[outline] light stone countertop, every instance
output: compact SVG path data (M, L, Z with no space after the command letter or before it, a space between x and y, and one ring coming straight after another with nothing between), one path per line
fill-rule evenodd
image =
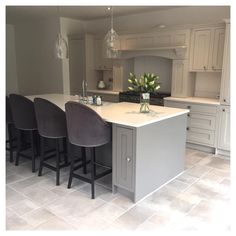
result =
M173 101L179 101L191 103L203 104L214 105L220 105L220 103L219 99L211 98L194 97L179 98L175 97L165 97L164 100Z
M103 106L87 105L99 114L105 121L132 127L139 127L177 116L185 114L190 111L186 109L173 108L160 106L156 106L150 105L150 113L139 113L140 104L131 103L125 102L117 103L103 102ZM33 101L34 98L37 97L43 98L48 100L60 107L63 110L65 110L65 103L69 101L78 101L75 96L59 94L45 94L41 95L32 95L27 97Z
M117 91L108 90L100 89L102 90L98 89L93 89L95 90L87 90L87 92L97 93L100 94L106 94L115 95L119 95L119 92Z

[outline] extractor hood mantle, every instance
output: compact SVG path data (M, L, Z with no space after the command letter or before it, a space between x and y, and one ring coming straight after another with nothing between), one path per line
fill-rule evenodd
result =
M184 59L186 56L187 46L167 46L169 47L164 47L146 48L141 48L125 49L121 49L120 51L121 59L126 59L141 56L157 56L166 58L171 59Z

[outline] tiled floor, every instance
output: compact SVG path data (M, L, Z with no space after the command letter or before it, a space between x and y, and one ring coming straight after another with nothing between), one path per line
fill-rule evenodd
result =
M30 161L25 161L17 167L7 161L6 168L6 201L7 205L6 210L6 230L13 230L125 230L223 230L230 231L230 165L229 161L204 152L188 149L186 151L186 170L177 178L151 195L136 204L134 204L127 198L119 194L112 195L111 190L111 175L101 179L96 187L96 200L90 200L90 185L78 180L73 179L73 184L71 189L66 188L68 177L68 169L63 170L61 176L61 186L55 186L55 173L50 171L45 168L43 176L38 178L37 174L31 173Z

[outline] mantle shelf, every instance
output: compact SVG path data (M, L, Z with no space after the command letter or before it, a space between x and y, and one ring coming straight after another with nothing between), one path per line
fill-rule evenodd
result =
M166 57L169 58L172 54L171 58L184 58L185 54L187 50L187 46L183 45L184 46L173 46L161 47L139 48L127 49L123 49L119 50L123 56L132 55L135 53L139 54L139 55L143 53L143 52L147 52L148 54L153 53L155 54L159 52L163 55L163 53L168 53L165 55L169 55ZM171 54L170 53L171 51Z
M120 49L119 51L123 52L136 51L145 51L160 50L180 50L185 49L188 47L186 46L169 46L167 47L159 47L145 48L141 48L125 49Z

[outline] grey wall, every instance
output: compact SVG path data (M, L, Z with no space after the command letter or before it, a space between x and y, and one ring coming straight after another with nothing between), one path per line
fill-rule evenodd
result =
M138 57L134 58L134 72L138 78L145 73L153 73L159 76L159 82L161 83L160 88L157 92L171 92L171 87L172 67L172 60L164 58L151 56L141 56L143 57Z
M13 25L7 24L6 29L6 73L6 94L8 95L11 93L18 93L18 87L17 70L16 61L15 42L15 30Z
M55 57L54 45L57 33L59 32L59 21L55 19L48 19L46 20L32 21L28 22L20 23L15 24L16 52L17 71L18 75L18 81L19 93L26 95L32 94L51 93L62 93L63 91L62 68L61 61Z

